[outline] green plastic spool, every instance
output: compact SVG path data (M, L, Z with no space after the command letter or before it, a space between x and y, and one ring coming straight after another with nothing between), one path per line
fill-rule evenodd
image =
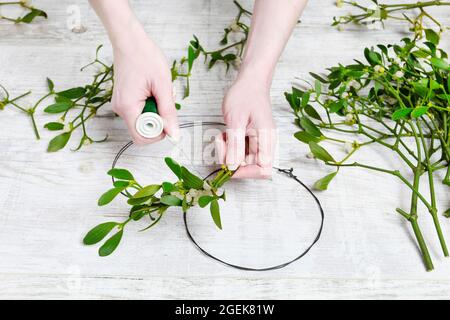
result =
M149 97L146 101L141 115L140 115L136 121L136 130L142 137L147 138L155 138L159 136L163 131L164 125L162 118L159 116L156 101L154 97Z

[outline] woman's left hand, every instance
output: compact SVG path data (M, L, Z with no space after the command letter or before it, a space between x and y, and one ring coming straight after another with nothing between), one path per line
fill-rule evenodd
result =
M225 123L227 127L226 132L216 137L216 149L219 161L228 165L229 168L233 170L239 167L233 176L236 178L261 178L266 179L271 177L276 137L276 130L271 109L269 85L264 84L260 81L255 80L255 77L247 78L243 76L238 78L231 88L227 92L223 101L222 109Z

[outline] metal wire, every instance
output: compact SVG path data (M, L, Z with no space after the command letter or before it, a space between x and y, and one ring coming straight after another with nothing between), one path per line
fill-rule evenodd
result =
M293 174L293 169L283 169L274 167L274 169L299 183L314 199L318 207L320 214L321 222L315 237L311 244L297 256L295 258L283 263L269 267L259 268L255 268L233 264L225 261L211 254L199 245L192 235L189 229L186 211L183 215L184 226L188 237L198 250L208 257L229 267L246 271L269 271L283 268L304 257L318 241L320 238L323 228L325 216L324 212L319 200L312 191L312 190L305 185L298 177ZM186 123L180 124L180 128L189 128L201 125L219 125L224 126L224 124L220 122L188 122ZM115 157L112 164L112 169L116 166L118 161L124 152L134 144L131 140L121 148ZM216 169L203 179L205 180L214 174L218 172ZM112 177L113 184L115 181L113 177ZM121 192L124 196L125 193Z

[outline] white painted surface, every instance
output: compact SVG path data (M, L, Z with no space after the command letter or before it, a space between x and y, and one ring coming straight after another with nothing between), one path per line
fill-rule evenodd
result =
M263 273L252 273L229 269L201 255L186 238L180 213L172 211L156 229L145 233L136 232L144 223L130 228L117 252L107 259L98 258L94 248L85 248L80 242L87 229L107 219L122 219L127 205L117 200L108 208L97 208L96 199L111 185L106 173L115 154L128 139L123 121L112 117L109 107L89 126L95 137L111 136L108 142L87 147L76 153L66 150L51 155L44 152L51 134L42 130L43 140L36 142L25 117L14 110L0 111L0 298L323 298L450 298L450 260L441 257L439 245L427 215L422 208L421 222L437 269L430 273L425 272L409 227L393 210L398 206L408 207L409 191L397 181L385 176L356 169L345 170L333 183L329 191L319 194L326 213L325 227L321 241L304 259L284 269ZM86 1L35 1L36 5L47 10L50 18L31 25L12 25L0 21L0 82L17 94L32 89L31 101L46 91L45 76L51 77L60 88L85 83L90 73L79 73L79 67L90 61L97 44L108 42L102 27ZM247 181L234 184L224 219L225 229L220 235L214 228L207 213L193 215L193 232L206 247L236 262L253 263L257 266L278 262L295 254L299 242L310 238L318 220L305 202L293 197L294 187L278 176L272 185ZM276 72L272 92L274 113L280 133L279 166L296 168L296 172L309 186L329 169L305 158L306 148L291 137L295 129L283 92L289 89L293 77L306 78L309 71L319 72L331 65L360 57L364 47L381 42L396 42L406 35L406 28L394 22L388 31L359 31L352 25L347 32L339 32L329 26L333 16L340 13L331 0L312 0L286 49ZM235 10L231 1L145 1L132 1L140 19L171 60L184 54L187 43L194 32L210 49L215 47L223 28L234 18ZM233 72L225 76L222 69L209 72L197 63L192 81L191 96L180 113L181 122L199 119L220 121L220 104L224 90L233 78ZM162 164L161 158L171 151L170 145L163 144L129 152L123 162L146 182L169 175ZM70 4L80 8L82 24L87 27L87 33L73 34L66 26ZM373 147L359 157L395 168L396 159L382 156L379 149ZM449 191L439 186L437 190L442 210L450 205ZM450 26L448 9L440 9L437 14ZM449 242L449 220L441 220ZM39 113L38 122L42 125L50 118ZM450 49L447 32L444 47ZM103 54L110 58L110 48Z

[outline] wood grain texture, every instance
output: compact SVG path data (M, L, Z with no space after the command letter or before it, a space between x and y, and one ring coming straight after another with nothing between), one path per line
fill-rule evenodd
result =
M325 227L320 242L304 259L284 269L265 273L250 273L227 268L201 255L186 238L180 213L172 210L157 228L146 233L137 232L145 223L130 227L117 253L107 259L98 258L94 248L85 248L80 241L87 230L106 219L122 219L127 205L117 200L108 208L97 208L96 199L111 185L106 173L115 154L128 139L125 126L119 118L114 118L108 105L99 118L89 125L92 136L100 138L109 133L108 142L87 147L76 153L66 150L51 155L44 151L51 134L42 130L43 140L36 142L26 118L14 110L0 111L0 298L140 298L227 298L450 298L450 261L441 257L439 245L430 220L422 207L420 220L437 269L430 273L425 272L409 226L393 210L399 206L408 207L409 190L393 178L356 169L343 170L328 192L318 194L326 213ZM310 240L319 223L312 199L295 195L296 187L282 176L276 176L272 184L250 181L234 183L223 219L226 227L222 233L216 232L207 211L195 210L190 217L194 235L206 248L237 263L252 263L259 266L280 262L292 256ZM36 1L35 5L48 11L49 20L30 25L12 25L0 21L0 82L17 94L32 89L31 102L46 90L45 77L50 76L62 89L89 80L90 73L79 73L79 67L90 61L98 44L108 43L104 30L86 1ZM349 25L344 33L329 27L333 16L341 13L330 0L310 2L279 63L272 87L273 110L279 131L278 166L294 167L297 174L308 186L331 169L304 157L308 150L291 136L295 131L288 105L284 101L283 92L289 89L295 77L306 78L309 71L319 72L328 66L362 56L362 48L379 42L395 43L407 34L404 25L391 23L388 30L366 31ZM131 1L146 29L164 50L170 60L184 55L188 41L194 33L210 48L214 48L224 27L233 19L235 12L233 2L216 0L156 1ZM196 64L190 96L180 114L180 122L200 120L221 121L220 105L224 90L232 82L234 71L225 75L221 68L208 72L202 64ZM146 182L170 176L162 162L163 156L177 151L167 141L147 148L136 148L126 153L122 162ZM362 160L394 168L401 165L395 157L386 157L382 149L372 147L358 157ZM80 9L82 24L87 27L86 33L76 34L67 29L68 10L73 4ZM450 205L449 191L438 185L437 192L441 210ZM442 9L436 13L446 25L450 25L449 9ZM441 220L449 242L450 221ZM182 156L196 154L187 142ZM39 113L38 121L41 126L50 118ZM448 32L443 39L445 49L450 50ZM111 50L105 45L104 56L111 61ZM205 172L206 168L195 165L196 170ZM252 1L242 1L250 8Z

